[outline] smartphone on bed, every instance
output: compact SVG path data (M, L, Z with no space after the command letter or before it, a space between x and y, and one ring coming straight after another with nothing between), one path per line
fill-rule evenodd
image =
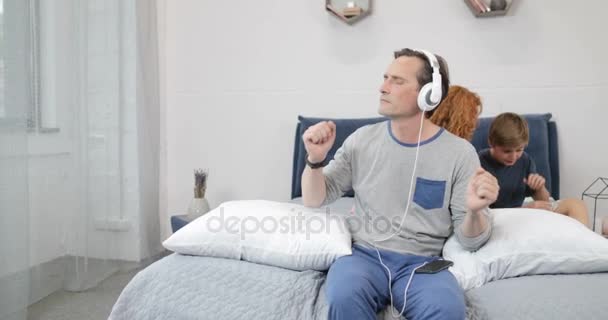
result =
M453 265L453 262L448 260L438 259L424 265L416 270L416 273L420 273L431 274L439 272L448 268Z

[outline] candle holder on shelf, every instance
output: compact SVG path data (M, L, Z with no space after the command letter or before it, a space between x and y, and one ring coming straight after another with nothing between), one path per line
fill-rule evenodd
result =
M506 15L510 8L513 0L464 0L473 14L477 17L483 17L502 16Z
M368 15L371 11L371 0L353 0L349 1L339 0L326 0L325 9L341 20L349 24L352 24L357 21Z

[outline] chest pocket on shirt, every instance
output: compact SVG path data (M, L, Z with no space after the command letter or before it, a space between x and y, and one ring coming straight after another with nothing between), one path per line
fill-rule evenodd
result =
M418 177L416 181L416 185L415 190L413 201L417 204L423 208L428 210L433 209L440 208L443 206L444 198L445 193L446 181L430 180Z

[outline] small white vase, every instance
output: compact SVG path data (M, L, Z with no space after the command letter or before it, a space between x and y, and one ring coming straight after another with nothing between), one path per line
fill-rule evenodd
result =
M208 212L210 208L209 207L208 201L204 197L202 198L193 198L188 208L188 214L189 218L194 219L199 217Z

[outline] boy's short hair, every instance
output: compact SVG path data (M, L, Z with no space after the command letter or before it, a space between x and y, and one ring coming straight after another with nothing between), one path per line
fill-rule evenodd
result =
M527 145L529 140L529 131L527 121L522 117L514 113L507 112L499 115L493 120L489 130L488 141L490 146L513 147L517 147L523 145Z

